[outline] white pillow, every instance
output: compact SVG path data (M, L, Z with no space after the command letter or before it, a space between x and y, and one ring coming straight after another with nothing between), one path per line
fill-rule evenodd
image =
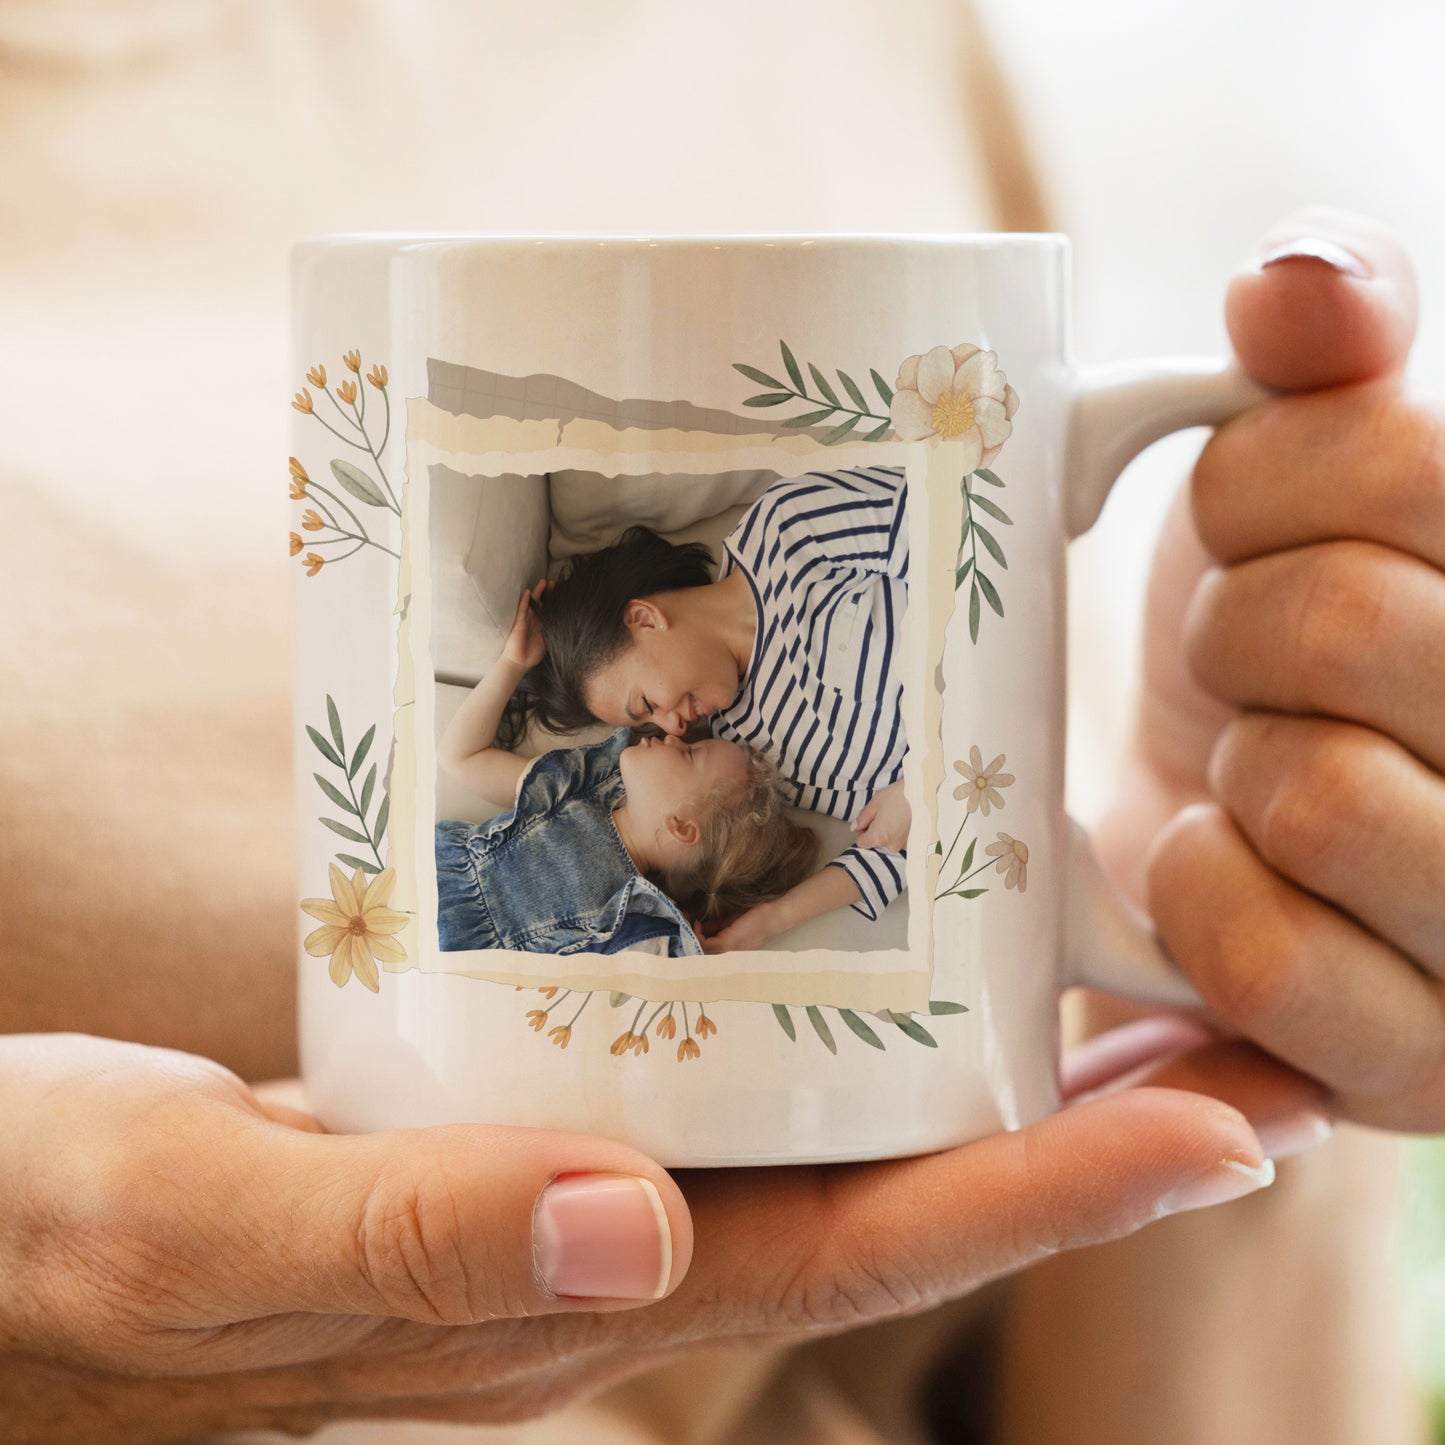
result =
M551 554L554 561L594 551L610 544L630 525L645 524L672 540L691 540L679 536L721 513L742 507L757 499L778 476L772 471L758 470L722 473L706 476L651 475L636 477L606 478L595 472L567 470L550 473L550 498L552 517Z

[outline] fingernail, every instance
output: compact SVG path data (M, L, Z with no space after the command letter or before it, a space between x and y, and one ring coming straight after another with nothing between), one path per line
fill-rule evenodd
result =
M1218 1165L1167 1195L1159 1201L1158 1209L1162 1216L1219 1205L1255 1192L1272 1184L1275 1178L1275 1166L1271 1159L1265 1158L1259 1166L1252 1166L1233 1159L1224 1159Z
M656 1187L646 1179L629 1175L587 1174L555 1179L540 1195L533 1217L533 1246L536 1271L546 1290L557 1296L646 1300L659 1299L665 1291L671 1274L672 1248L667 1214Z
M1360 259L1338 243L1318 237L1301 237L1277 246L1262 257L1259 263L1261 269L1292 259L1305 258L1323 262L1339 272L1357 279L1368 279L1371 273Z
M1262 1151L1271 1159L1278 1160L1305 1152L1326 1142L1333 1134L1333 1123L1327 1116L1315 1110L1301 1110L1295 1113L1255 1126Z

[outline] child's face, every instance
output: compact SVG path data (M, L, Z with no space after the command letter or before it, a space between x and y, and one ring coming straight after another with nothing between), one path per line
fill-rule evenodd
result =
M643 738L620 753L619 766L631 814L650 835L662 830L683 845L696 839L688 836L701 818L703 800L718 789L743 784L749 774L746 750L733 743L715 738L688 745L672 735L661 738Z

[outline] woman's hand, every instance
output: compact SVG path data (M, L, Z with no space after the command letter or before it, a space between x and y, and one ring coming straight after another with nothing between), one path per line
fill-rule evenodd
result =
M1217 430L1167 524L1150 588L1141 733L1121 804L1102 830L1102 847L1124 885L1147 899L1162 938L1220 1018L1320 1084L1329 1113L1408 1132L1445 1130L1445 506L1445 407L1401 377L1417 321L1410 262L1384 227L1335 212L1312 212L1283 225L1260 250L1278 259L1246 268L1231 284L1226 312L1237 355L1254 376L1287 392Z
M911 819L911 809L904 790L903 781L899 780L876 792L860 812L854 825L858 846L902 851L906 849Z
M704 1171L672 1178L637 1150L602 1138L470 1124L332 1137L296 1107L252 1091L225 1069L194 1056L77 1035L0 1037L0 1279L0 1418L27 1442L151 1442L249 1426L308 1433L329 1420L359 1416L504 1421L542 1414L706 1340L806 1339L929 1307L1057 1250L1125 1235L1161 1216L1248 1193L1266 1176L1255 1132L1233 1107L1176 1089L1140 1089L1092 1100L1031 1128L925 1158L848 1166Z
M533 588L524 588L520 596L513 623L505 642L502 654L504 660L524 670L528 670L541 662L546 654L545 641L538 612L543 598L553 583L543 577Z
M731 951L760 949L792 925L780 905L782 900L776 899L755 905L714 933L697 932L705 953L713 954Z

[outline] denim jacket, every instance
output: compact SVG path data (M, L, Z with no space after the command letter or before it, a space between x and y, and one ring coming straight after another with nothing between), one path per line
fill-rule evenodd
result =
M444 820L434 830L442 950L502 949L562 954L584 952L611 954L634 948L670 957L702 953L700 942L673 901L637 871L612 821L612 811L625 797L617 759L632 738L624 727L599 744L547 752L534 760L522 778L513 810L482 824Z

